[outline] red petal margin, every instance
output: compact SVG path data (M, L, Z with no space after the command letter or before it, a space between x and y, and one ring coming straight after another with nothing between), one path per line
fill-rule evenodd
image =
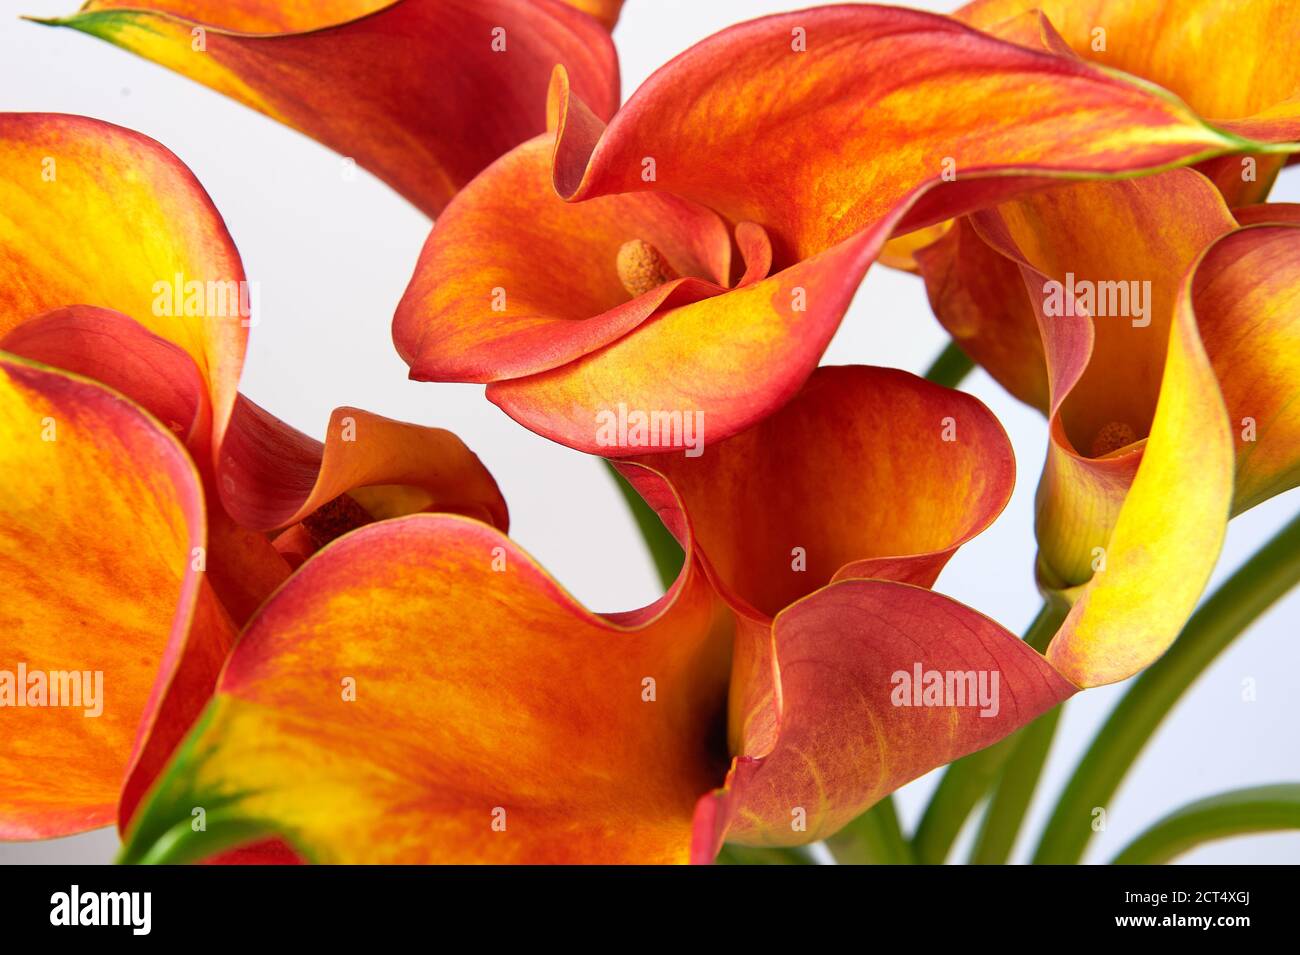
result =
M25 662L30 669L102 672L102 712L93 720L74 708L4 709L7 744L0 756L6 786L0 804L0 838L27 839L67 835L109 823L124 779L162 755L152 741L182 734L208 694L193 698L180 684L186 680L215 684L216 668L234 636L195 559L206 543L204 501L199 476L178 442L137 406L95 383L0 353L0 419L6 462L0 493L7 501L0 518L0 561L10 598L0 612L0 642L6 667Z
M1300 27L1300 9L1286 0L1019 0L976 0L953 14L964 22L1000 33L1005 22L1031 11L1047 19L1074 53L1097 64L1139 76L1172 91L1215 124L1262 142L1282 142L1300 137L1300 63L1293 55L1293 40Z
M901 232L937 221L1027 189L1023 176L1100 175L1165 166L1228 150L1231 145L1171 96L1080 61L997 40L945 17L892 7L839 5L761 18L714 34L661 68L632 96L597 139L585 128L572 129L556 146L555 185L561 195L574 201L626 191L663 190L708 206L734 222L755 221L770 231L780 266L819 253L881 220L924 183L941 180L945 156L953 160L956 177L904 221ZM656 159L654 181L643 178L645 158Z
M725 839L748 845L796 845L830 835L889 793L925 772L992 744L1069 697L1077 690L1022 640L976 612L931 591L895 582L853 580L836 583L791 606L777 617L773 631L774 677L779 687L777 733L770 751L750 752L735 759L724 788L702 798L695 813L692 862L711 863ZM982 717L979 705L896 706L899 672L911 676L918 666L924 671L983 673L989 690L997 673L997 713Z
M266 531L295 524L342 494L371 486L405 486L421 494L416 509L469 515L504 530L509 522L507 507L494 479L473 452L452 432L397 421L347 406L333 411L324 444L307 437L241 396L238 401L217 473L223 505L241 526ZM395 515L379 513L375 519Z
M229 663L211 708L147 802L128 841L128 853L143 857L179 822L201 856L204 835L189 832L190 806L221 806L224 815L282 832L313 861L425 863L687 862L694 802L723 772L713 740L725 687L729 631L723 609L697 566L690 563L665 599L633 615L597 616L582 608L508 539L482 523L444 515L415 515L361 529L318 553L280 589L249 625ZM357 692L350 701L339 689L350 681ZM647 677L659 690L646 698Z
M768 617L834 580L855 577L883 578L929 586L959 547L985 530L1005 507L1015 483L1015 463L1009 440L996 418L975 398L896 369L849 366L819 368L793 401L755 427L718 443L706 442L698 458L679 453L648 455L620 468L649 501L657 498L645 477L648 469L673 485L718 587L739 611ZM662 507L675 507L677 498L660 497Z
M1300 138L1300 69L1291 47L1300 22L1296 6L1286 0L1023 0L977 0L954 13L954 17L1009 40L1037 48L1043 46L1149 80L1179 96L1215 126L1261 143L1282 143ZM1237 155L1209 159L1195 167L1212 180L1231 205L1264 200L1286 160L1282 155ZM1033 18L1047 24L1041 34L1026 27Z
M1235 208L1232 213L1241 226L1264 224L1300 224L1300 203L1262 203Z
M1257 218L1261 224L1243 228L1218 240L1198 263L1193 280L1192 302L1202 340L1222 391L1234 437L1236 454L1233 513L1239 513L1300 484L1300 214L1300 206L1254 210L1246 218Z
M0 339L0 349L86 377L120 392L153 415L185 444L204 483L208 523L206 576L237 628L288 574L290 569L264 536L237 525L220 505L209 451L212 411L203 379L191 357L177 345L154 334L128 316L112 310L87 306L70 306L24 322Z
M237 390L248 334L245 320L235 308L246 273L218 210L188 168L158 142L130 130L81 116L37 113L4 113L0 115L0 281L0 335L51 311L81 305L110 309L136 320L148 331L186 351L202 375L212 404L212 458L221 443ZM191 285L207 291L192 303L183 291ZM235 303L226 298L225 290L232 289Z
M132 318L110 309L76 305L50 312L17 326L0 340L2 350L90 378L125 395L153 415L184 443L202 473L208 460L212 410L204 381L191 357L178 346L148 331Z
M85 31L170 68L306 134L365 167L430 216L438 214L456 192L497 157L545 129L545 94L551 71L558 62L568 67L581 94L605 117L612 115L620 100L617 56L605 27L592 16L557 0L401 0L385 5L366 0L325 5L244 1L234 5L198 0L92 0L78 14L48 23ZM203 49L195 51L195 30L202 30Z
M557 135L552 175L555 192L576 203L575 222L590 201L667 193L709 208L733 223L754 222L771 240L774 275L698 302L654 302L654 314L615 324L607 320L612 301L595 311L576 310L564 280L536 281L553 259L562 275L571 253L548 244L527 269L508 268L532 243L493 257L473 281L444 289L434 306L408 296L394 332L415 377L464 377L490 382L487 396L521 424L553 440L590 453L621 454L597 446L593 418L621 403L642 411L707 412L715 440L744 430L794 395L816 365L867 269L887 238L1047 184L1054 177L1102 177L1187 162L1241 148L1242 141L1215 132L1174 98L1079 61L993 39L948 19L892 8L859 6L826 8L753 21L713 36L662 68L605 127L557 73L550 110ZM468 206L456 209L455 229L431 240L415 284L432 287L437 275L467 273L461 247L479 231L510 247L512 231L488 230L492 217ZM520 322L504 322L487 313L492 287L516 294L528 290ZM505 165L485 171L474 194L509 193L483 209L516 204ZM596 249L584 269L603 269L603 289L614 281L613 253ZM597 325L556 321L602 315ZM538 191L537 209L554 198ZM790 91L774 102L771 89Z
M553 137L543 135L505 155L465 188L440 218L421 253L413 279L397 309L393 325L393 341L417 380L486 382L532 374L562 365L615 341L661 309L717 295L726 289L731 268L731 239L727 225L712 211L665 194L614 195L582 204L565 203L550 186ZM617 276L616 261L620 247L630 239L640 239L654 246L680 277L631 299Z
M897 370L852 366L820 368L797 398L755 428L707 448L699 458L664 453L619 464L619 468L683 543L691 541L711 580L737 614L727 732L733 753L766 751L777 725L776 706L782 692L772 662L771 615L837 579L876 578L930 586L956 549L989 526L1004 507L1014 486L1014 458L1004 430L978 400Z
M989 246L975 230L969 217L961 217L936 241L912 253L918 270L924 279L933 313L965 353L982 367L1016 398L1046 413L1049 406L1050 394L1047 367L1037 317L1024 291L1024 282L1018 265Z

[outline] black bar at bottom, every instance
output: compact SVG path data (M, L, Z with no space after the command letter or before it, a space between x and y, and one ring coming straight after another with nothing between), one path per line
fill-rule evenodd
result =
M252 943L276 940L338 942L345 937L391 937L392 932L417 931L435 945L461 949L459 932L474 932L485 943L515 933L534 941L553 933L569 940L658 936L669 948L716 933L719 940L763 942L770 927L805 933L807 946L846 931L864 946L913 928L926 943L976 937L1011 939L1082 938L1131 935L1186 939L1195 933L1225 944L1262 928L1277 932L1295 926L1290 867L833 867L571 868L415 867L175 867L153 868L38 866L1 869L0 919L6 942L39 937L42 941L77 932L84 943L106 939ZM679 926L689 934L660 935Z

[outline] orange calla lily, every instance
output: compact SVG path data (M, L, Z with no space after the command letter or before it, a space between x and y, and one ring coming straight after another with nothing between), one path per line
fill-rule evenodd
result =
M1236 213L1243 227L1218 240L1205 252L1197 266L1190 285L1190 305L1229 413L1236 453L1233 513L1239 513L1300 484L1300 413L1294 405L1300 374L1300 217L1295 206L1271 211L1267 208Z
M28 588L19 603L42 611L6 620L0 650L5 659L58 670L80 658L93 663L112 694L105 731L57 720L30 736L7 773L14 795L0 806L0 833L13 839L62 835L108 822L115 800L122 825L209 697L237 629L302 559L336 536L375 519L426 510L459 512L506 528L509 519L495 481L456 436L343 407L335 413L324 445L301 435L236 393L246 331L239 312L208 311L204 291L238 289L244 277L237 253L207 195L177 158L146 137L83 117L4 113L0 118L0 196L8 213L0 225L0 347L12 380L1 412L11 432L2 491L11 502L0 521L0 549L7 569ZM94 760L85 787L68 786L62 760ZM197 311L172 309L171 289L198 288ZM111 635L87 629L87 601L95 602L94 618L114 621ZM60 528L33 544L37 500L44 525ZM43 438L44 420L68 441ZM122 515L139 504L139 522Z
M792 819L806 820L812 839L828 837L896 788L934 768L992 744L1070 697L1077 690L1040 655L993 621L932 591L888 581L851 579L839 582L781 612L772 628L773 669L779 674L778 730L772 747L735 759L724 786L697 808L694 853L697 862L712 858L724 840L763 846L800 844L811 837L793 832ZM931 706L920 693L937 691L941 674L947 693L953 679L966 680L967 699L1001 697L1000 708ZM935 692L935 700L951 699Z
M22 323L65 306L86 305L119 310L188 355L201 375L212 411L211 442L214 450L221 442L235 401L249 325L239 306L239 289L248 287L242 265L221 219L201 185L177 158L144 135L83 117L47 114L0 113L0 205L7 213L0 225L0 335ZM235 290L235 295L201 321L186 313L185 286L192 289ZM181 287L179 301L173 293L178 275ZM206 311L206 295L198 309Z
M1013 0L978 0L958 10L953 16L1000 38L1070 58L1081 58L1148 79L1177 94L1218 128L1264 143L1282 144L1300 139L1300 73L1288 51L1286 38L1295 33L1296 11L1282 0L1252 0L1246 5L1215 0L1179 0L1175 3L1151 0L1092 0L1086 3ZM1212 179L1231 205L1255 203L1265 199L1288 157L1275 153L1230 155L1204 161L1195 167ZM894 267L918 273L917 252L937 242L952 222L892 239L881 258ZM970 251L958 266L967 273L964 284L992 283L979 275L980 267L1006 268L980 256L976 243L966 243ZM1046 399L1040 387L1032 393L1011 388L1018 397L1036 404ZM1247 85L1228 79L1249 63L1253 80ZM1033 322L1006 322L1007 328L1024 328ZM951 315L961 306L951 300L946 305ZM948 289L953 297L970 294L958 288ZM1167 28L1175 20L1183 25L1178 29ZM974 348L988 347L982 340Z
M522 145L484 171L451 205L432 233L394 320L394 341L416 379L485 381L488 397L528 428L580 450L617 456L642 452L610 448L597 439L593 420L621 403L632 409L705 413L715 439L735 434L769 414L797 392L821 357L861 279L891 233L912 231L1063 177L1084 178L1132 174L1242 149L1242 140L1213 130L1170 95L1084 63L991 38L950 19L896 8L857 5L820 8L743 23L703 41L653 75L607 125L560 69L551 88L550 133Z
M141 718L174 677L178 651L193 627L194 639L227 649L234 635L192 559L206 538L203 496L198 473L177 441L136 405L93 383L0 352L0 456L3 466L3 523L0 527L0 567L9 593L0 616L4 660L0 691L5 706L6 742L0 760L6 783L0 798L0 838L31 839L101 826L113 820L125 770L139 755Z
M619 74L616 53L607 33L622 5L612 0L330 0L326 2L262 0L165 0L89 0L76 15L40 22L73 28L106 40L194 79L320 141L374 173L428 215L436 215L465 183L497 157L544 129L544 93L552 68L561 62L572 71L575 85L601 115L610 116L619 104Z
M1218 127L1259 142L1278 143L1300 140L1300 65L1293 54L1293 39L1300 30L1300 9L1284 0L992 0L976 0L953 14L960 20L1001 35L1027 11L1040 11L1066 49L1087 60L1145 78L1175 93ZM1280 155L1228 157L1202 167L1234 205L1263 200L1285 160ZM1027 36L1030 45L1038 46L1042 37ZM1240 82L1241 75L1249 75L1250 82Z
M1193 170L1177 170L1139 181L1069 185L977 213L917 256L938 316L968 351L1014 393L1050 414L1049 453L1038 495L1039 582L1073 607L1047 654L1063 673L1082 686L1121 680L1151 663L1171 644L1194 607L1217 559L1228 517L1300 482L1294 413L1295 347L1299 335L1297 224L1260 206L1249 213L1258 224L1241 228L1212 182Z
M201 859L248 840L280 834L305 857L324 862L708 862L725 838L752 844L797 844L823 837L907 779L1003 736L1074 692L1031 648L972 610L905 580L930 584L954 549L990 523L1010 496L1014 465L1004 433L979 401L896 371L853 367L822 369L778 416L693 458L665 454L620 466L687 548L686 566L664 599L638 612L600 616L584 609L498 530L460 517L417 515L359 529L311 558L252 620L222 678L218 693L137 817L123 855L134 862ZM977 703L901 692L901 682L927 672L970 672L996 688L982 715ZM193 806L207 806L208 831L194 834L188 820ZM793 510L782 503L797 498L820 506Z

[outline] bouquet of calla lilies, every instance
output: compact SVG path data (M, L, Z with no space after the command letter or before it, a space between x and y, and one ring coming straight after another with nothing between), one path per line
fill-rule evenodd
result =
M235 241L187 164L145 133L69 113L0 113L0 839L39 841L115 824L130 863L667 863L944 862L978 808L973 861L1007 862L1042 772L1063 703L1090 688L1137 677L1063 789L1033 859L1080 862L1103 806L1182 691L1300 575L1300 521L1289 524L1212 595L1206 592L1231 517L1300 484L1300 206L1267 202L1273 182L1300 151L1300 5L1291 0L979 0L946 16L877 4L840 3L740 22L686 49L622 101L613 31L623 0L91 0L78 12L38 23L82 32L178 72L315 139L378 177L435 222L400 301L374 303L415 381L476 383L520 427L609 464L630 502L665 584L661 600L625 613L593 613L510 538L507 502L478 456L456 434L339 406L318 442L240 394L241 370L259 318ZM1023 636L932 588L950 557L999 518L1018 477L1009 437L987 406L957 387L975 365L1042 415L1048 455L1036 483L1035 537L1011 572L1034 576L1043 608ZM820 365L869 267L914 274L952 343L925 377L875 365ZM1212 838L1300 826L1300 783L1281 780L1167 810L1116 862L1164 862ZM890 796L906 782L947 766L918 826L905 832Z

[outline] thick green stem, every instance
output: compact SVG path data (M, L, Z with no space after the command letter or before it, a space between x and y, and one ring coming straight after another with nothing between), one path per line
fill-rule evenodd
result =
M929 381L952 388L956 388L973 369L975 364L955 342L950 342L932 364L924 376Z
M721 865L813 865L818 863L804 847L765 849L734 845L724 845L715 863Z
M1011 751L985 812L970 858L972 864L1005 864L1010 856L1040 778L1055 735L1062 709L1059 705L1019 731L1009 740Z
M1113 860L1113 864L1163 864L1204 843L1233 836L1282 830L1300 829L1300 784L1279 784L1232 791L1192 803L1163 818L1131 843Z
M1043 833L1033 861L1037 863L1072 864L1081 860L1092 834L1093 810L1107 806L1141 751L1184 692L1255 619L1300 580L1300 516L1296 517L1240 568L1194 613L1177 641L1165 655L1136 679L1093 741L1064 790Z
M1007 762L1011 757L1021 736L1035 724L1025 728L994 745L956 761L948 767L927 807L913 839L913 848L917 861L924 864L940 864L944 862L971 811L995 783ZM1054 603L1045 603L1025 634L1025 641L1041 652L1055 633L1066 613L1066 608Z
M886 797L825 842L839 864L913 864L915 859L910 846L903 836L892 797Z
M604 463L626 501L653 560L662 584L667 590L678 577L684 562L684 553L680 545L664 525L659 517L630 484L614 467L612 463L605 459Z

